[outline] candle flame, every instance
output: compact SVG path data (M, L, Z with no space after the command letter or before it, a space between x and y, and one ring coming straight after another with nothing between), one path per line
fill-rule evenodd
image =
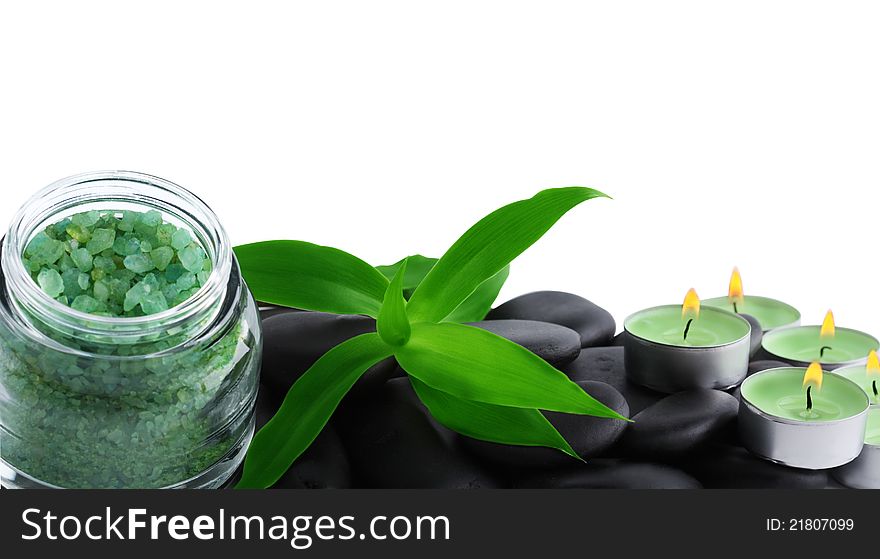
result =
M820 364L817 362L813 362L807 369L803 381L803 387L814 386L817 390L821 389L823 381L823 371Z
M744 295L742 279L739 271L737 267L734 267L731 276L729 284L729 293L728 297L731 304L743 304L744 300Z
M682 308L682 318L690 318L695 319L699 317L700 311L700 300L694 288L691 288L687 293L684 300Z
M866 368L867 375L870 377L873 376L880 376L880 360L876 351L872 350L868 356Z
M821 327L820 332L820 338L825 339L829 339L835 337L835 323L833 314L830 309L826 314Z

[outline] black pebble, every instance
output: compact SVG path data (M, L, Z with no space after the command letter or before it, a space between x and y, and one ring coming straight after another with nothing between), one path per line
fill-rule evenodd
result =
M671 395L636 415L620 442L619 450L623 456L645 459L658 460L678 457L695 450L725 433L737 416L739 405L737 399L724 392L708 389L696 389Z
M578 333L566 327L551 323L528 320L485 320L480 322L470 323L470 325L486 330L524 347L537 355L552 365L557 366L572 362L581 351L580 338Z
M742 447L727 445L713 445L703 452L678 465L701 481L706 488L729 489L823 489L829 485L829 477L826 471L816 471L792 468L776 464L755 456Z
M585 459L599 456L619 439L628 425L622 420L552 412L543 412L547 418L580 456ZM529 447L488 442L462 436L462 444L474 455L490 464L508 466L515 469L524 468L550 468L570 465L577 462L573 458L558 450L544 447ZM611 386L602 382L582 381L577 383L589 394L612 409L624 416L628 416L629 408L623 396Z
M748 377L758 372L772 368L789 367L790 365L785 362L774 360L762 360L758 361L753 361L749 363L748 370Z
M750 341L750 351L749 353L750 357L755 355L762 347L763 331L761 326L757 319L750 315L742 313L738 316L740 316L750 323L751 328Z
M374 397L360 402L356 410L350 410L344 421L338 423L343 442L348 452L358 486L369 488L406 488L470 489L499 487L497 482L481 465L456 447L457 436L434 421L421 403L414 399L408 379L396 379L386 384Z
M554 323L573 329L580 334L582 347L606 346L612 342L616 329L615 321L609 312L579 296L567 293L554 291L538 291L515 298L490 311L487 316L487 320L512 319L533 320Z
M574 361L559 368L575 382L586 380L599 381L609 384L621 393L628 402L630 413L636 414L666 397L668 395L647 389L629 381L626 376L623 347L606 347L584 348Z
M280 314L299 312L307 312L300 309L291 308L260 304L260 316L261 320L265 320L273 316Z
M283 397L295 381L325 353L340 343L361 334L375 331L375 319L354 315L339 315L315 312L286 312L269 317L262 322L263 332L263 358L261 376L262 382L279 395ZM374 366L360 378L352 389L354 393L365 392L379 388L393 373L396 367L396 361L389 359Z
M340 438L336 431L331 425L327 425L309 447L293 464L272 488L277 489L339 489L352 487L352 480L350 464ZM281 400L274 397L272 392L261 385L256 406L256 425L257 431L270 420L281 404Z
M597 489L701 489L701 483L683 471L668 466L648 463L626 462L614 460L592 460L588 463L557 471L538 474L518 480L514 483L514 487L528 489L576 489L580 488Z

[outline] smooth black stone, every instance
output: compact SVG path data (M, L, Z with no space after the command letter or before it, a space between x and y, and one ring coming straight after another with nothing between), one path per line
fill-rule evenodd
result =
M625 343L625 332L620 332L614 337L610 345L616 347L623 347Z
M750 342L750 351L749 353L750 357L755 355L761 348L763 336L763 330L757 319L750 315L742 313L739 313L741 317L748 321L751 327Z
M647 389L629 381L626 376L623 347L610 346L608 347L584 348L574 361L559 368L572 380L576 382L585 380L598 381L609 384L621 393L627 401L632 414L636 414L666 397L668 395Z
M307 312L300 309L291 308L285 307L281 307L270 305L266 305L260 304L260 316L261 320L265 320L273 316L280 314L292 313L299 312Z
M730 445L714 445L677 465L699 480L706 488L721 489L823 489L829 485L829 477L827 472L822 470L816 471L786 467L757 457L744 448Z
M759 361L753 361L749 363L748 370L748 377L758 372L772 368L785 367L791 366L786 362L774 360L761 360Z
M287 471L271 488L275 489L339 489L352 487L351 468L339 435L331 425L327 425L309 447L291 466ZM282 400L275 397L273 391L261 385L256 404L256 429L258 430L270 420L280 405Z
M581 351L580 336L574 330L557 324L528 320L512 320L488 320L472 323L470 325L486 330L524 347L537 355L552 365L557 366L572 362Z
M621 420L552 412L543 412L547 418L580 456L585 459L599 456L616 443L627 427L627 423ZM462 437L462 445L478 458L494 465L502 465L514 468L551 468L568 466L576 462L573 458L558 450L544 447L529 447L488 442L467 437ZM608 384L592 381L582 381L577 384L593 397L624 416L629 416L629 408L623 396Z
M375 320L368 317L352 315L339 315L315 312L286 312L269 317L262 322L263 334L263 357L261 375L262 382L281 396L285 395L294 382L325 353L342 342L361 334L375 331ZM352 390L355 394L377 389L392 375L397 363L392 359L388 359L369 369L355 384Z
M669 459L691 452L723 435L737 416L739 404L736 398L724 392L708 389L695 389L671 395L636 415L620 442L619 450L623 456L655 460Z
M338 423L340 433L354 471L355 480L359 487L374 488L417 488L462 489L494 488L500 485L483 467L457 447L455 434L438 425L427 413L423 406L413 398L408 379L394 379L372 397L359 402L356 410L350 410L345 420Z
M554 291L540 291L527 294L513 299L490 311L487 316L486 320L512 319L533 320L558 324L572 329L580 334L582 347L608 346L613 340L616 329L615 321L609 312L579 296L567 293Z
M625 462L614 460L593 460L588 463L563 470L543 473L514 481L514 487L526 489L577 489L581 488L594 489L698 489L702 487L698 480L678 469L663 465L649 463Z

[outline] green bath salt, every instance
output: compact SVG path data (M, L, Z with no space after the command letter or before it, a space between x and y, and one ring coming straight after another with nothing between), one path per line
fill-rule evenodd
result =
M165 222L158 211L136 212L132 211L116 212L92 210L74 215L48 226L30 241L23 256L24 263L34 279L47 295L81 312L110 317L136 317L160 313L180 304L190 297L206 282L211 270L211 262L205 251L188 230Z
M106 190L124 202L118 210L105 203L97 210L86 205L34 225L29 233L13 239L8 232L2 255L3 273L0 277L0 458L13 477L1 479L7 487L120 488L216 487L232 474L253 431L253 405L257 389L261 342L258 310L239 273L227 238L209 209L177 186L162 182L158 190L144 184L162 180L138 174L130 190L111 190L128 176L110 179ZM173 216L126 198L133 187L144 197L158 196L175 208ZM98 196L94 181L83 183L82 196ZM63 199L77 199L66 190Z

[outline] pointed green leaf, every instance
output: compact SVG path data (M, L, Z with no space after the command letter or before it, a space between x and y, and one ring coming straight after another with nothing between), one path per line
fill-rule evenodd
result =
M491 309L509 275L510 267L506 265L502 270L478 286L476 290L460 305L449 315L445 317L445 321L462 323L471 322L477 322L483 320Z
M243 275L256 300L276 305L341 314L363 314L376 317L381 306L389 281L372 266L352 255L340 250L300 241L276 240L237 246L235 250Z
M385 295L383 304L380 310L377 322L377 330L381 338L388 344L394 346L404 345L409 340L411 328L406 313L406 300L404 299L402 286L408 263L404 261L389 285Z
M405 261L407 263L407 268L403 282L403 288L404 296L408 299L416 288L439 259L431 258L416 254L403 259L393 264L378 266L375 268L381 273L390 281L396 274Z
M483 320L495 301L509 275L509 266L505 266L496 274L478 286L476 290L449 315L442 320L454 322L474 322ZM414 291L438 260L418 255L414 255L391 265L380 266L376 267L389 281L397 272L404 260L409 260L403 284L404 295L408 300Z
M275 483L319 434L344 396L367 369L391 355L391 350L376 333L366 333L350 339L333 348L318 360L291 388L278 412L255 436L249 448L245 461L243 475L236 488L266 488Z
M580 458L569 444L549 421L537 409L506 407L460 399L449 394L432 388L413 377L409 378L417 394L433 416L442 424L455 431L469 437L491 442L524 446L543 446L557 449L575 458Z
M565 375L525 348L482 329L453 323L413 323L410 340L406 345L395 349L395 357L406 372L429 386L463 399L504 406L539 409L627 420L591 396Z
M469 229L446 253L431 270L412 295L408 308L410 319L414 322L418 321L437 322L449 315L482 283L494 275L535 242L570 209L584 201L606 195L593 189L578 187L570 187L545 190L529 199L516 202L496 210Z

